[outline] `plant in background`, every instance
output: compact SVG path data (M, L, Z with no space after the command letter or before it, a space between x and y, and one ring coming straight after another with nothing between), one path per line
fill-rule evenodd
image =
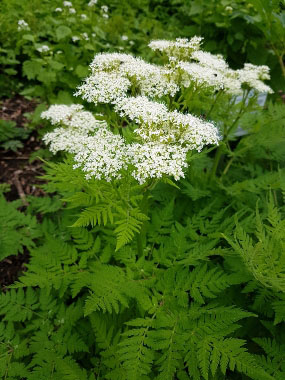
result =
M22 148L23 144L21 140L26 140L29 135L31 131L28 130L24 128L18 128L16 127L16 123L12 121L0 120L0 146L6 150L18 151L17 150L17 149Z
M121 40L120 36L111 41L107 35L106 31L110 22L111 14L110 9L103 4L90 6L79 1L71 2L47 2L39 2L31 4L24 4L16 0L9 2L4 1L0 6L2 16L1 23L6 33L0 36L2 43L1 63L3 68L0 79L3 83L3 91L7 90L5 83L8 74L11 83L13 76L18 83L14 87L25 96L37 96L52 102L58 102L71 103L71 98L70 94L79 79L87 75L86 65L91 59L95 52L104 48L109 49L111 45L123 48L130 49L132 45ZM6 34L10 35L9 39L5 38Z
M10 203L6 202L1 190L0 199L1 210L0 213L0 242L1 250L0 261L11 255L15 255L19 253L23 253L25 247L26 249L30 249L35 246L34 240L39 237L40 233L37 227L36 218L30 215L26 215L17 210L21 205L21 200Z
M176 1L161 5L161 1L149 0L142 2L123 0L119 2L113 0L106 5L101 2L94 3L77 0L71 2L72 6L65 6L63 1L49 2L36 0L32 3L24 3L19 0L3 0L0 5L0 16L3 34L0 30L0 37L2 44L0 61L3 68L0 79L5 92L10 93L5 83L8 75L10 83L14 77L13 87L27 96L37 96L47 99L50 103L61 102L68 104L72 101L70 94L79 79L87 75L86 67L95 52L119 50L136 52L148 59L152 54L146 50L149 38L174 38L181 35L186 37L201 33L205 38L205 50L213 52L222 52L234 67L241 67L244 60L257 64L266 64L270 66L272 77L271 85L277 90L282 90L281 72L280 67L284 50L283 23L284 6L278 1L253 1L249 3L242 0L204 1L192 0L187 3ZM36 50L44 44L50 48L49 52L43 54Z
M168 14L169 27L174 29L176 33L180 32L180 35L186 36L196 34L201 34L205 39L205 49L213 53L222 52L230 63L235 67L241 67L244 61L259 65L266 65L270 66L271 74L272 78L271 85L274 89L277 97L278 90L283 90L285 83L284 72L282 77L282 73L284 70L284 23L285 5L284 1L274 0L255 0L251 1L241 0L192 0L187 2L183 1L174 1L168 3L168 8L160 9L158 16L158 20L167 19Z

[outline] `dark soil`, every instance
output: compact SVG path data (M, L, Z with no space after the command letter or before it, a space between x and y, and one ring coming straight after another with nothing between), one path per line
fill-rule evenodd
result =
M12 98L1 100L0 115L0 119L12 121L16 122L18 127L22 127L26 124L27 120L24 114L26 113L33 112L37 105L37 102L34 100L29 100L20 95L16 95Z
M16 152L0 149L0 183L7 183L11 186L11 190L6 195L7 200L11 201L19 198L19 197L23 199L26 195L43 196L43 191L36 186L42 183L37 177L43 174L40 161L36 160L31 163L29 161L30 154L42 148L39 141L38 141L36 132L33 132L25 142L24 140L24 147L20 149ZM17 94L14 98L4 100L0 106L0 119L12 121L16 122L16 126L23 128L28 122L25 113L32 113L38 104L33 100L29 100Z
M7 200L12 201L21 198L23 203L23 207L27 204L26 195L40 196L44 196L44 191L38 187L43 181L36 177L43 174L40 161L36 160L30 163L29 158L31 154L41 148L40 142L38 140L36 132L33 132L26 141L23 141L23 147L16 152L0 149L0 183L6 183L10 185L10 191L4 194ZM0 119L2 119L16 122L17 126L23 128L28 122L27 118L24 114L33 112L37 105L37 101L29 100L17 94L15 97L1 101L0 106ZM0 261L0 287L3 289L14 282L18 278L19 274L25 270L25 265L29 260L29 252L26 251L22 254L7 257L2 261Z
M21 273L23 273L27 269L25 265L25 264L29 262L29 254L26 250L23 254L20 254L7 257L4 260L0 261L0 287L2 291L5 291L7 286L11 285L12 284L17 280Z

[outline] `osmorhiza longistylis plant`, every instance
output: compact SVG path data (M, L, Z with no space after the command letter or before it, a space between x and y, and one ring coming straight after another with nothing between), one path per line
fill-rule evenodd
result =
M150 42L149 46L153 51L157 51L168 61L163 65L153 64L128 54L118 53L104 53L95 55L90 67L91 73L79 87L76 94L97 107L101 114L97 115L85 110L82 105L53 105L41 115L57 127L44 136L44 141L49 145L52 152L64 151L72 155L74 162L74 169L80 169L85 175L86 180L105 181L115 188L125 183L140 189L141 193L137 216L139 222L135 223L127 238L123 239L124 243L129 242L135 234L139 232L147 216L147 202L150 190L160 181L172 183L171 178L177 181L183 177L194 152L201 152L205 146L217 146L222 139L227 140L245 109L255 103L257 96L260 92L273 92L262 80L269 79L269 67L246 64L243 69L232 70L221 55L213 55L201 49L202 37L194 37L190 39L178 39L174 41L159 40ZM219 104L228 107L227 117L221 118ZM120 221L116 221L119 225L116 229L119 235L122 231ZM213 165L213 173L216 169L220 152ZM142 254L142 241L138 242L138 251ZM241 102L236 102L238 95L243 97Z

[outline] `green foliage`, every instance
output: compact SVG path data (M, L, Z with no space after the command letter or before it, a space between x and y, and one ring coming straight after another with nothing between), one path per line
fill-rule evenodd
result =
M52 161L45 155L44 198L26 197L29 204L25 209L19 201L8 202L0 195L0 259L27 251L30 256L27 269L10 288L0 293L0 377L6 380L132 380L249 380L283 380L285 376L284 356L285 352L284 212L285 190L284 169L285 117L284 104L267 102L264 108L251 107L241 116L237 105L229 112L222 97L218 99L213 110L206 96L201 98L197 95L180 107L201 116L218 120L225 129L219 156L211 150L189 156L189 166L182 181L175 183L168 178L139 186L126 172L123 180L110 182L85 179L84 174L79 168L74 170L72 157L59 155ZM191 1L109 1L109 19L104 17L100 2L92 9L84 1L72 1L77 14L70 14L62 2L5 0L0 5L2 82L9 76L11 88L3 87L3 94L16 88L28 96L34 95L59 103L71 103L71 94L80 79L87 75L86 66L96 52L122 49L142 56L154 54L144 49L151 38L189 37L196 34L204 35L206 50L225 54L232 65L238 68L245 60L260 64L269 64L273 70L273 86L283 89L280 72L284 38L281 28L284 22L284 5L278 1L253 0ZM1 139L5 149L12 149L28 135L25 129L16 128L13 122L0 121ZM28 22L30 30L17 31L19 18ZM41 54L37 49L46 44L50 50ZM42 104L31 122L37 124ZM9 187L2 183L0 192L9 192ZM64 8L62 13L53 12L57 6ZM73 36L81 37L79 41L72 41ZM87 20L80 18L86 12ZM82 34L88 33L88 41ZM106 118L112 117L107 111Z
M274 378L274 379L281 380L284 372L284 351L285 349L284 344L279 344L274 340L270 338L255 338L254 340L264 351L267 355L267 357L263 356L259 357L258 359L260 362Z
M1 260L10 255L15 255L18 253L23 253L24 247L31 249L34 245L34 239L40 236L41 232L37 226L36 218L28 214L28 216L17 210L21 205L21 201L16 201L12 203L6 202L4 196L0 193L0 256Z
M252 224L256 226L256 231L253 238L246 233L238 223L234 234L235 240L227 239L236 252L241 256L246 267L258 282L267 287L275 289L277 291L285 292L285 275L284 270L285 256L284 251L285 237L285 223L277 209L274 205L272 197L268 206L267 223L263 222L257 209L255 219Z
M266 330L259 321L268 311L260 309L257 301L260 295L256 277L242 257L224 246L225 241L219 230L231 232L239 239L240 224L253 235L252 221L243 216L234 230L235 220L229 208L220 209L221 205L215 202L200 209L199 213L186 212L186 224L181 221L181 212L174 213L174 204L180 197L179 192L174 199L171 190L172 202L167 202L167 192L164 192L165 203L159 204L157 199L153 205L150 222L146 226L146 233L150 240L156 242L151 251L145 251L144 256L136 259L137 254L132 242L116 251L116 242L109 226L70 227L76 216L73 209L63 209L56 218L47 212L42 223L43 244L33 248L28 269L12 289L0 297L2 323L13 325L13 330L6 329L2 340L11 346L8 351L3 350L3 372L14 378L40 379L46 377L73 379L89 379L100 374L107 379L170 379L179 378L202 379L222 378L235 379L238 372L241 379L281 379L284 374L282 364L283 346L278 341L271 344ZM283 334L282 322L285 317L282 295L277 293L269 281L263 281L259 284L271 293L267 309L271 308L271 319L276 312L275 328L271 320L271 327ZM282 231L279 213L270 200L262 218L257 210L259 224L257 234L275 234ZM68 201L83 206L84 201L93 202L90 198L80 199L76 196ZM263 353L254 347L253 341L262 347ZM250 255L250 249L241 245L238 250L244 249ZM154 219L159 207L160 219ZM173 228L176 217L184 224L177 223ZM262 333L265 338L255 338ZM158 186L156 193L162 195Z
M50 191L56 190L61 192L68 204L69 208L81 209L79 216L72 226L77 227L98 226L103 225L105 226L109 224L118 226L114 230L117 240L116 251L132 240L135 234L139 233L143 223L147 221L148 217L142 212L138 206L143 197L140 194L141 187L137 185L113 183L101 181L91 181L86 184L83 174L78 171L77 180L74 176L74 170L70 161L65 164L49 164L47 168L47 175L43 178L52 179L52 188L48 184L46 189ZM72 196L68 197L72 188L66 182L67 177L77 188L72 191Z
M23 147L23 146L22 142L20 140L28 138L29 132L27 129L21 128L16 128L16 123L12 121L0 120L0 146L6 150L18 151L16 150Z
M266 64L271 67L273 87L278 91L284 88L284 78L280 80L280 76L284 75L284 5L281 1L255 0L250 3L244 0L191 0L187 1L175 0L164 2L160 0L128 1L108 1L108 18L104 17L104 13L100 7L105 4L99 2L92 7L87 6L88 1L74 0L72 6L77 13L69 13L69 7L64 7L62 0L42 1L37 0L27 3L17 0L3 0L0 5L0 20L3 32L0 31L1 53L0 63L3 68L0 79L3 93L10 93L13 88L28 96L38 96L53 102L69 104L72 100L71 95L79 80L88 74L86 68L95 53L121 49L145 56L149 39L188 37L201 34L205 39L205 49L214 53L222 53L234 67L239 67L246 61L256 64ZM18 20L25 20L28 24L28 28L18 30ZM40 53L39 49L44 45L49 46L49 51ZM62 8L62 12L57 12L55 8ZM121 39L125 35L129 39Z

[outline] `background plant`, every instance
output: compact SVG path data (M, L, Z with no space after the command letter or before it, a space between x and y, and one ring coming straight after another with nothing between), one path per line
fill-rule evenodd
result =
M271 67L272 86L276 92L284 89L284 79L280 80L284 64L284 5L282 1L255 0L250 3L240 0L234 2L226 0L204 2L193 0L187 2L173 1L163 2L155 0L135 1L119 1L98 2L88 7L88 1L74 0L71 7L64 7L62 1L34 1L27 3L16 0L8 1L4 0L1 4L1 20L2 30L0 34L1 44L1 81L3 94L11 92L11 85L7 86L7 77L12 84L12 88L21 92L26 96L39 96L52 102L67 103L71 102L70 94L78 82L78 78L86 76L86 68L95 52L122 49L148 57L146 46L150 38L165 38L188 37L201 34L205 39L205 49L214 53L222 53L234 68L242 67L244 62L251 62L255 64L265 64ZM21 28L17 23L22 19L28 26ZM40 52L42 46L48 46L49 50L45 52ZM101 7L106 5L109 12L104 12ZM75 13L70 13L69 8L75 9ZM62 8L62 12L54 11Z

